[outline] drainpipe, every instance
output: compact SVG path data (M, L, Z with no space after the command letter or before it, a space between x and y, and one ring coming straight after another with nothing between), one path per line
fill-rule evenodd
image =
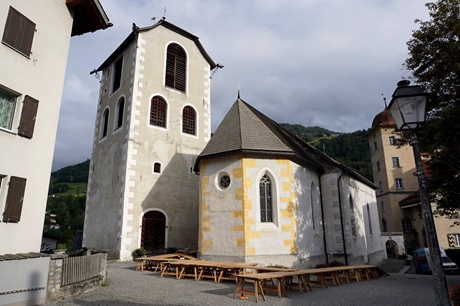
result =
M348 258L346 246L345 235L344 228L343 213L342 209L341 196L340 181L344 173L341 173L341 174L337 180L338 196L339 208L340 212L341 226L342 236L343 246L343 250L345 258L345 265L348 265Z
M321 213L322 221L323 235L323 239L324 249L326 260L326 264L329 264L329 260L327 250L326 231L325 226L324 209L323 205L322 188L321 178L324 173L319 176L319 189L320 201Z

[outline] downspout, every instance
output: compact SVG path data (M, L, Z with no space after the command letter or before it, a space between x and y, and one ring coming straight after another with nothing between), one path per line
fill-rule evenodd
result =
M327 247L325 223L324 212L323 202L322 191L322 187L321 178L324 173L322 173L319 177L319 186L320 202L322 218L323 237L324 250L326 259L326 264L329 264L329 260L328 256Z
M343 171L337 180L338 196L339 207L341 223L342 238L343 246L343 250L345 258L345 265L348 265L348 258L346 246L345 235L344 229L343 212L342 208L341 197L340 180L344 174Z

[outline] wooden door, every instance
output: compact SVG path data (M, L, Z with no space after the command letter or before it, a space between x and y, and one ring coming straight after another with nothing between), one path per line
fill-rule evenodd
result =
M164 214L158 211L150 211L145 213L142 220L142 226L141 247L145 249L148 252L153 254L164 253L165 246L166 222L166 218Z

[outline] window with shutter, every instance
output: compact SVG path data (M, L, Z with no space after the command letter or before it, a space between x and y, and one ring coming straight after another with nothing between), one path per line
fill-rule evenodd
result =
M18 177L12 176L10 180L9 185L7 197L5 210L3 214L3 222L18 223L20 220L23 203L26 183L26 179Z
M151 101L150 114L150 125L158 126L166 128L166 121L167 105L165 100L158 96L154 96Z
M2 42L12 48L24 55L28 57L30 56L31 52L32 43L35 30L35 23L34 23L15 9L10 6L7 18L3 35Z
M165 85L183 92L185 92L186 88L186 54L184 49L178 44L173 43L168 46L167 51L166 67L165 78Z
M27 95L26 95L23 103L23 107L22 111L21 118L18 130L18 135L31 139L33 135L35 123L38 109L38 105L39 101Z
M196 114L195 110L191 107L190 106L186 106L183 110L182 127L182 132L187 134L196 135Z

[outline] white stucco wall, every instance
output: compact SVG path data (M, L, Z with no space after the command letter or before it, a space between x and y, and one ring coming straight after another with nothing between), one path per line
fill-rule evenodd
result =
M8 187L7 183L12 175L27 179L20 223L5 223L0 221L0 241L8 241L8 243L0 243L0 253L38 252L40 247L55 140L69 46L72 23L72 18L64 1L47 1L46 5L40 1L16 0L14 1L0 1L0 32L3 36L4 28L10 5L35 23L36 27L32 45L32 54L28 58L5 45L0 43L0 56L2 64L2 73L0 73L0 86L19 94L15 109L13 126L11 131L0 129L0 160L2 160L0 175L7 175L0 187L0 212L4 211ZM40 101L32 139L23 138L17 135L17 129L22 109L22 102L26 94Z
M198 226L198 188L199 177L191 171L197 156L203 149L210 137L210 67L192 40L160 26L150 30L139 32L137 38L123 53L123 76L120 89L111 95L110 90L111 78L104 79L101 85L101 104L98 111L94 143L92 169L89 186L84 238L84 246L89 247L103 247L119 249L121 260L131 259L131 251L141 246L142 216L147 212L153 210L161 211L167 218L166 247L187 248L197 248ZM164 76L167 45L173 42L181 45L187 53L187 88L185 93L164 86ZM115 103L121 94L125 95L127 119L127 123L123 130L115 135L109 125L107 139L99 141L100 118L105 108L109 107L113 113ZM149 125L150 103L153 96L161 96L167 102L167 124L166 128ZM184 106L193 106L197 115L197 135L182 134L182 110ZM101 228L115 227L116 236L110 235L105 237L100 233ZM114 155L117 151L121 156L120 161L114 163L107 161L105 156ZM112 192L110 178L117 176L118 180L116 192ZM161 164L161 173L153 173L153 165L156 161ZM104 207L111 203L110 219L105 217Z
M204 161L201 168L202 182L201 186L200 231L200 241L199 250L201 258L208 259L254 262L266 265L277 264L288 266L305 267L310 266L324 257L324 248L319 191L315 191L316 196L314 213L316 218L314 230L312 220L312 206L311 185L318 186L318 177L314 172L287 160L242 158L239 156L226 156ZM273 222L264 223L260 221L259 181L267 173L272 183ZM218 186L218 178L224 173L228 174L232 180L230 186L224 190Z

